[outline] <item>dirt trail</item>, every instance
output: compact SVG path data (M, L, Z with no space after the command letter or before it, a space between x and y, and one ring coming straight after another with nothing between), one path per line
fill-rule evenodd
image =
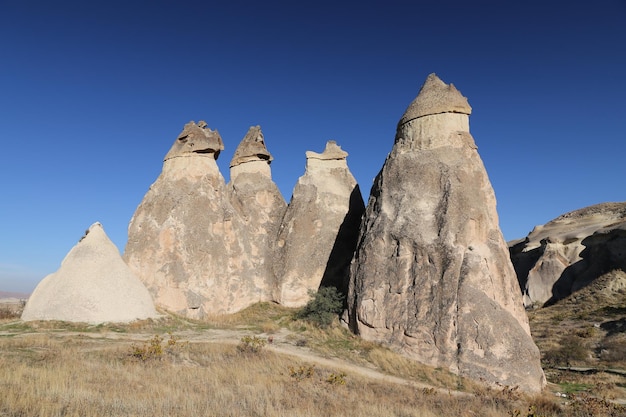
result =
M206 330L185 330L171 333L172 335L184 341L195 343L239 344L243 336L255 336L265 339L271 338L272 342L266 345L265 349L278 354L291 356L309 363L382 382L411 386L420 389L432 389L436 392L456 396L465 396L470 394L463 392L434 387L425 383L384 373L374 368L356 364L340 358L322 356L306 346L299 346L289 337L294 334L288 330L284 329L272 334L255 334L249 330L229 329L210 329ZM154 336L149 333L134 333L107 331L99 332L55 331L44 331L32 333L3 331L0 336L12 334L16 337L23 337L35 334L50 335L57 337L69 337L78 336L96 339L104 339L123 340L131 342L145 342Z

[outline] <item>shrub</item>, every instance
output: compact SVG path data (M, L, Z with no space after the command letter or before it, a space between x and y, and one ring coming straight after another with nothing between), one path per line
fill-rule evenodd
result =
M290 366L289 369L289 373L291 377L296 379L296 380L300 381L304 379L311 378L314 374L315 373L314 366L301 366L297 368Z
M347 375L343 372L337 373L339 374L331 373L330 375L326 380L326 382L332 385L345 385L346 383L346 379L345 379Z
M316 293L310 292L311 300L296 314L296 318L303 319L316 324L321 327L328 327L341 312L343 308L343 304L344 296L334 287L321 287Z
M255 354L260 352L266 344L268 342L264 339L260 338L256 336L245 336L241 338L239 345L238 344L237 349L242 353L253 353Z
M169 333L169 339L165 342L165 346L163 345L164 339L162 336L156 335L148 341L140 345L132 344L130 356L136 359L138 359L144 362L151 360L162 360L165 353L173 353L175 349L183 345L179 341L176 337Z
M561 345L558 349L552 350L546 352L544 358L546 362L552 365L562 365L571 366L572 362L584 361L588 356L588 352L583 341L580 337L573 335L567 335L561 341Z

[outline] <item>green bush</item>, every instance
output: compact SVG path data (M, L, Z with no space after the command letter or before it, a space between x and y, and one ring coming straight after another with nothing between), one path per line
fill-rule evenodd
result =
M344 296L334 287L321 287L316 293L310 292L311 300L296 314L296 318L303 319L316 324L321 327L328 327L338 315L342 312Z

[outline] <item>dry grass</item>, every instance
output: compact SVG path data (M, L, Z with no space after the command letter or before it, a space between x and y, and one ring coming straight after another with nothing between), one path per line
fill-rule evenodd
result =
M131 341L45 334L0 339L3 354L0 358L0 382L3 398L0 402L0 415L5 416L234 416L401 416L474 415L468 411L480 407L483 415L499 416L506 412L506 406L478 398L459 398L435 395L409 386L374 383L350 374L341 377L346 384L329 383L341 372L317 367L311 377L299 379L291 375L290 368L302 366L302 362L267 352L256 354L242 354L235 347L205 343L194 343L150 361L137 360L132 354Z
M302 416L468 416L579 417L592 415L597 417L626 415L624 410L603 400L591 397L579 399L570 396L566 405L549 393L529 397L508 386L496 391L479 387L444 371L430 368L404 358L377 344L361 340L336 324L327 329L321 329L302 321L294 320L292 311L264 302L233 316L213 318L206 324L171 316L160 320L150 320L124 325L91 326L58 322L40 322L24 323L15 320L0 322L0 417L35 416L263 416L273 417ZM291 333L291 346L304 343L303 352L310 350L318 354L413 381L444 388L438 391L410 384L370 379L357 373L279 354L265 348L255 352L232 343L220 344L205 335L224 329L238 332L245 328L249 334L266 336L275 330L278 338ZM446 389L467 391L464 395L448 394ZM172 339L168 333L173 331L181 339ZM153 348L157 342L162 349Z

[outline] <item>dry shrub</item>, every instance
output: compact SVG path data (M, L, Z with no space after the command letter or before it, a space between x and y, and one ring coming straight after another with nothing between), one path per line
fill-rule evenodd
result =
M569 366L578 362L583 362L589 357L589 352L583 339L575 335L566 335L561 339L559 347L545 352L544 355L544 361L549 364L555 366Z
M610 362L625 363L626 361L626 337L623 335L616 335L607 338L602 342L600 352L600 358L604 361Z

